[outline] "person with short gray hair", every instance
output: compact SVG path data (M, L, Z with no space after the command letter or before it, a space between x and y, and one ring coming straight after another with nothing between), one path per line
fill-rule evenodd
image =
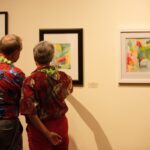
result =
M50 43L49 43L46 41L41 41L40 43L35 46L33 50L34 58L35 62L39 63L40 64L49 64L51 61L53 57L54 53L54 46Z
M21 101L21 108L20 110L22 115L25 115L27 124L27 132L30 150L68 150L69 139L68 134L68 123L66 115L68 108L65 102L66 97L73 92L72 80L70 76L69 76L64 72L60 71L53 66L51 64L54 54L54 46L47 41L40 41L33 49L33 53L35 62L37 67L31 74L31 75L26 78L23 85L23 97Z

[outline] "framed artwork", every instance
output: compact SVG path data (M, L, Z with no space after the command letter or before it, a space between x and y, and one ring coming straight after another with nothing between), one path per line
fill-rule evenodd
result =
M121 42L120 40L121 48L120 46L121 51L120 56L120 78L119 82L122 83L150 83L150 31L122 31L121 33L120 31L120 36Z
M8 33L8 13L6 12L0 12L0 38Z
M55 52L52 64L56 66L61 70L65 72L72 77L73 81L73 84L77 86L83 86L83 29L81 28L76 28L74 29L40 29L39 31L39 35L40 41L44 40L49 41L53 44L55 48Z

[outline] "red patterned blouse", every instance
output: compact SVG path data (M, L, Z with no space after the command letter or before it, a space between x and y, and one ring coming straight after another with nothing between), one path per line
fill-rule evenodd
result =
M65 73L60 71L57 71L54 67L48 66L44 66L42 67L38 67L30 76L25 79L23 86L23 98L21 102L21 114L24 115L32 115L37 114L41 120L47 120L52 119L59 118L62 116L64 116L68 109L68 108L64 100L73 90L72 81L71 77L69 76ZM27 118L27 122L29 123L29 121Z

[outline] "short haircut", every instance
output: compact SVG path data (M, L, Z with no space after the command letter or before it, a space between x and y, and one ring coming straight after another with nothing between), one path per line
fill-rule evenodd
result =
M53 44L52 44L47 41L42 41L38 43L33 49L34 59L37 63L42 64L46 64L51 62L53 58L54 54L54 48Z
M14 34L10 34L3 36L0 40L0 53L2 53L6 55L10 55L11 54L16 50L20 51L22 48L22 41L20 37Z

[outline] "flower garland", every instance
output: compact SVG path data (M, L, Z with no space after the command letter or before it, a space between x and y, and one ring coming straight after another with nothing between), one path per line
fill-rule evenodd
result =
M0 56L0 63L5 63L9 65L13 65L13 62L10 60L9 60L6 58L2 56Z
M45 68L40 70L42 71L40 72L44 72L50 75L55 75L53 74L57 73L57 70L56 70L52 68Z
M40 71L45 73L52 77L56 80L60 79L59 78L59 76L58 69L54 67L49 67L51 68L44 68L40 70Z

